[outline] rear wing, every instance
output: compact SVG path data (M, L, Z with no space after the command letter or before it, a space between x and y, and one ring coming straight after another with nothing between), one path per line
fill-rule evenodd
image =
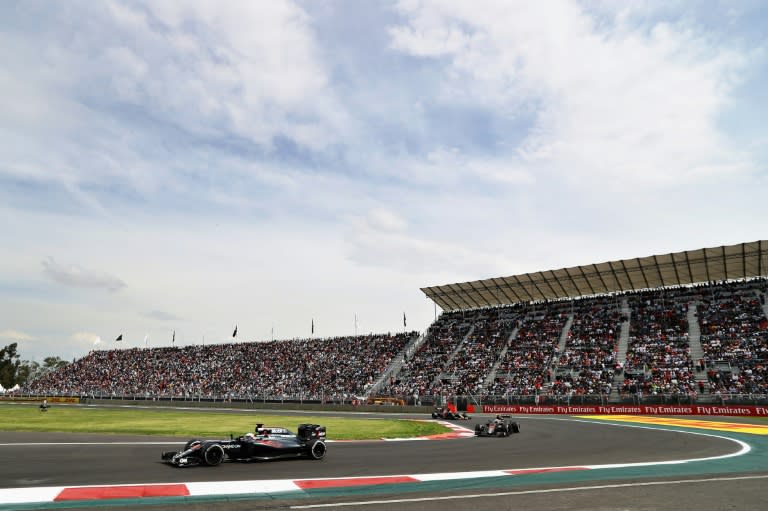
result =
M298 427L298 437L305 441L316 440L322 440L326 438L326 427L314 424L300 424Z

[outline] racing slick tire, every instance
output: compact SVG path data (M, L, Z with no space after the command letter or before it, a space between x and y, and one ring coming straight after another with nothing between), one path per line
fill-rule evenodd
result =
M475 436L477 436L481 435L483 428L484 427L479 424L476 424L474 432L475 434Z
M513 422L510 426L512 433L519 433L520 431L520 427L519 423L515 422Z
M326 453L327 449L326 444L322 441L318 440L311 445L309 451L310 455L312 459L319 460L323 459Z
M432 415L431 413L433 419L437 419L438 418L437 414L433 412Z
M203 446L202 457L205 464L211 466L217 466L221 464L224 460L225 456L224 450L222 446L216 443L211 443L204 447Z

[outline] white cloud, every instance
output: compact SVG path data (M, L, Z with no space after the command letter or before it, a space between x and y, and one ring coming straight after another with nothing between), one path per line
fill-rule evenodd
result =
M87 348L94 347L98 347L102 342L101 337L95 333L87 332L76 332L69 337L70 341Z
M34 337L31 335L21 331L10 329L12 330L6 330L0 331L0 342L6 343L10 343L22 341L27 341L34 340Z
M556 5L489 1L480 5L457 1L425 1L398 4L408 23L391 28L392 48L414 56L440 57L448 63L441 94L458 101L482 103L513 116L534 109L536 123L517 147L516 165L537 173L554 172L575 185L587 181L590 186L607 178L622 186L673 184L699 179L740 174L754 170L748 155L738 149L718 130L718 116L725 107L750 56L717 44L684 25L656 24L649 29L615 24L611 30L598 30L594 21L574 2L561 2Z
M189 148L198 155L167 154L167 149L155 147L152 133L146 133L144 125L131 126L122 115L127 112L135 122L148 124L159 130L172 128L162 134L161 142L174 131L216 141L242 140L260 145L266 153L273 151L276 138L288 140L302 148L321 151L344 140L350 119L328 83L328 72L317 47L311 22L305 12L291 1L277 0L269 3L223 5L215 1L178 2L74 2L66 8L36 13L41 26L35 35L21 31L0 32L0 57L6 65L0 71L0 107L4 112L0 130L9 150L0 155L0 174L47 184L58 182L84 206L99 212L100 205L87 196L97 187L112 187L117 180L130 192L154 192L178 186L178 174L193 175L209 156L202 147ZM216 165L216 172L226 176L229 167ZM37 142L44 137L46 150L40 151ZM160 157L160 163L146 153L147 149Z
M104 289L113 292L123 289L126 285L122 280L115 276L103 272L87 269L75 264L58 264L53 257L49 257L42 261L43 271L45 276L56 282L65 286L84 288Z
M404 274L419 275L423 278L427 275L486 275L501 271L507 271L513 264L508 258L467 247L459 241L443 241L423 236L414 232L409 232L407 223L397 215L384 209L373 209L365 217L352 219L348 238L348 252L351 260L362 265L395 270Z
M149 318L154 319L161 321L178 321L180 318L170 313L164 311L158 310L153 310L146 313L145 312L145 316Z
M134 38L135 48L109 47L101 51L108 64L100 68L108 72L120 69L118 89L132 92L124 98L148 107L183 127L209 133L219 128L269 146L273 136L284 135L306 146L317 147L333 142L335 113L338 107L327 88L327 76L316 52L310 23L304 11L291 2L281 0L264 4L236 4L225 8L218 2L147 2L140 9L112 2L105 23Z
M377 208L370 211L367 218L368 224L375 229L392 232L395 231L403 231L407 226L407 222L395 213L382 208Z

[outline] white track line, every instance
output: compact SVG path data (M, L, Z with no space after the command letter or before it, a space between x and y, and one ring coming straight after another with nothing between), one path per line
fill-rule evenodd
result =
M730 481L762 479L767 479L768 475L760 475L758 476L747 476L682 480L629 483L593 486L587 486L534 490L524 490L520 491L448 496L405 499L363 501L290 506L290 509L302 509L372 505L404 503L426 502L448 500L484 498L533 494L540 494L585 491L622 488L652 486L677 485L685 484Z

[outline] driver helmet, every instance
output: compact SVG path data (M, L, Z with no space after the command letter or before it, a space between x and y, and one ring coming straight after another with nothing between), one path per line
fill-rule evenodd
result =
M247 434L246 432L245 439L248 440L253 440L255 437L254 433L248 432Z

